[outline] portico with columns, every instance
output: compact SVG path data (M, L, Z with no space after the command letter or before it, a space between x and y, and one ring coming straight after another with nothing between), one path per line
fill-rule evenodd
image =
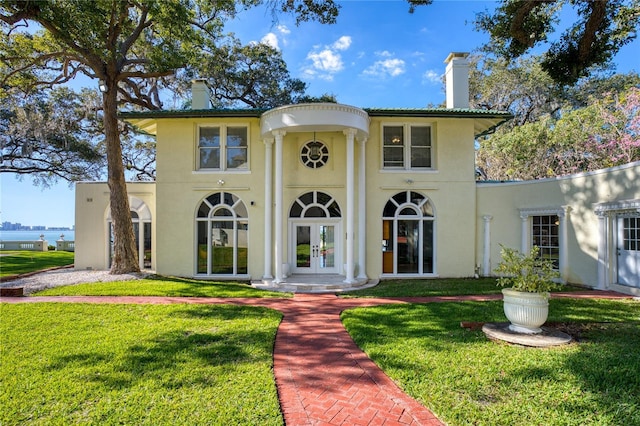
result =
M284 197L285 187L305 188L311 190L317 187L313 183L295 182L295 175L287 174L289 180L285 181L286 166L284 159L285 150L299 150L296 134L312 134L311 149L319 149L316 134L331 135L334 140L332 155L345 155L345 169L333 171L338 174L342 173L339 184L335 186L344 192L344 202L338 206L340 213L335 227L331 227L331 232L339 231L331 242L332 270L344 273L343 283L349 285L366 282L368 278L366 274L366 196L365 185L366 157L365 144L369 135L369 116L365 111L352 106L330 103L290 105L273 109L262 115L260 125L265 151L264 179L265 183L264 236L264 268L263 281L278 284L286 282L291 271L296 269L296 246L293 226L289 226L289 209L296 200ZM323 157L321 152L305 152L306 158L310 161ZM309 255L319 257L321 249L312 244ZM358 144L358 156L356 160L356 144ZM340 267L344 262L344 270ZM328 149L325 153L328 159ZM313 162L310 167L316 167ZM356 262L356 248L358 256Z

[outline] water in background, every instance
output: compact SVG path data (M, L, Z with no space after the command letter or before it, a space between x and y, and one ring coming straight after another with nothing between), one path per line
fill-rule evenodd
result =
M47 230L45 231L0 231L0 241L36 241L40 239L40 235L44 235L45 239L49 245L55 245L55 242L59 240L61 234L64 234L64 241L75 241L75 231L71 230L60 231L62 230L55 231Z

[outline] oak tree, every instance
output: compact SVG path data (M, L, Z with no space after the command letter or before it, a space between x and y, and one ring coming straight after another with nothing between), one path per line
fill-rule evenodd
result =
M161 1L141 0L4 0L0 6L0 20L2 32L0 39L0 56L1 62L0 91L15 86L26 88L49 87L67 83L81 76L100 81L107 166L107 180L110 191L110 203L114 229L114 250L111 272L115 274L139 271L125 179L125 171L117 117L118 109L123 103L138 108L157 108L161 106L161 88L181 70L191 66L208 53L214 52L223 36L223 25L226 20L231 19L242 9L260 4L261 0L220 1L192 0L165 0ZM334 23L338 10L333 1L307 0L269 0L272 9L295 12L299 22L316 19L323 23Z

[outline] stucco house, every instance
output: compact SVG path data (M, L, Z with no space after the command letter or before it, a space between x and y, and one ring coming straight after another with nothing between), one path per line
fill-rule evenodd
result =
M500 244L527 250L534 244L540 246L544 255L554 258L565 281L603 289L610 288L640 295L640 163L574 176L530 182L476 183L474 156L474 139L511 118L508 112L469 109L468 64L466 53L451 53L446 60L446 108L404 109L364 109L342 104L324 103L288 105L268 110L254 109L211 110L205 83L194 80L191 110L121 113L121 117L157 138L157 181L152 183L129 183L128 190L142 268L155 270L158 274L213 279L249 280L283 287L310 279L331 282L334 290L354 288L372 280L403 277L468 277L491 274L500 259ZM105 269L109 267L111 234L107 184L86 182L76 184L76 269Z

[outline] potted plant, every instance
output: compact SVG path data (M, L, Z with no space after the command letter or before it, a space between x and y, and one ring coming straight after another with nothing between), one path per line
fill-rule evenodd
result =
M548 307L549 291L561 286L556 281L560 276L559 272L554 269L553 261L539 257L540 248L535 245L527 255L517 250L501 246L502 260L495 271L499 274L498 285L506 288L502 288L505 315L510 322L509 329L515 332L531 334L541 333L541 328L548 316Z

